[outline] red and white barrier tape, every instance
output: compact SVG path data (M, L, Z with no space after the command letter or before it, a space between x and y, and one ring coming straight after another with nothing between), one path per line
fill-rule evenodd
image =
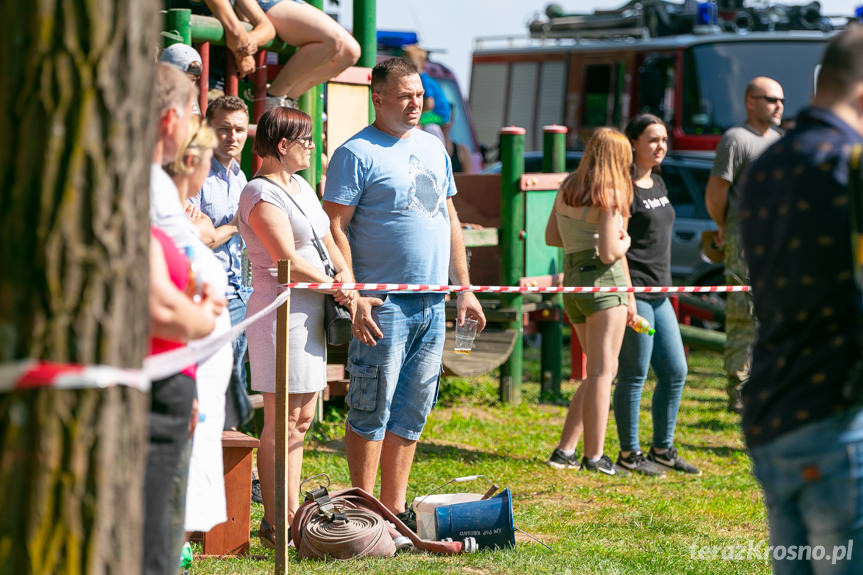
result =
M147 357L144 361L144 371L151 380L158 380L179 372L189 365L201 363L210 357L225 345L231 342L251 324L268 314L284 303L291 291L287 290L278 295L269 305L235 325L229 330L216 336L210 336L188 343L186 346L156 355Z
M220 335L207 337L190 343L183 347L145 358L142 370L124 370L107 366L84 366L72 364L60 364L30 360L5 364L0 364L0 393L17 390L51 387L57 389L102 389L118 385L124 385L143 391L149 391L151 382L180 372L187 366L203 362L225 345L229 344L250 324L276 309L289 297L289 290L277 296L271 304Z
M486 286L472 285L462 286L456 285L365 283L328 283L293 282L281 285L286 288L307 289L337 289L371 291L402 292L467 292L490 293L611 293L625 292L640 293L712 293L745 292L750 291L750 286L670 286L660 287L638 286L633 287L625 286L595 287L553 286L549 287L529 286Z
M141 371L126 370L105 366L64 365L33 360L0 365L0 392L41 387L53 387L59 389L105 388L117 385L123 385L144 391L149 390L151 381L165 378L180 371L189 365L203 362L223 346L228 344L248 326L279 307L289 296L290 290L285 290L266 307L224 333L192 342L183 347L146 358ZM496 286L370 283L329 283L293 282L281 286L285 288L308 289L337 289L394 292L424 292L533 293L676 293L718 293L751 291L749 286L681 286L647 287L643 286L581 287Z
M127 386L142 391L150 391L150 379L141 371L120 369L107 366L86 366L71 364L61 364L31 360L23 361L0 365L0 392L47 387L58 389L75 389L96 388L103 389L119 385Z

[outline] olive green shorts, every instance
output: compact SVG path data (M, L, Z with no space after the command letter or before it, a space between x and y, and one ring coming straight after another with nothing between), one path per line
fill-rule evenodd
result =
M564 286L594 287L625 286L627 285L620 259L611 264L606 264L601 261L596 250L590 249L565 255L565 261ZM586 317L598 311L627 304L628 295L624 292L619 293L599 293L563 294L564 308L572 324L585 323Z

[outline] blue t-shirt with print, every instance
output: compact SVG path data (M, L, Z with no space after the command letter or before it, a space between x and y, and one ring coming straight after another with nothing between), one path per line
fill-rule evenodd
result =
M329 162L324 200L356 208L348 229L354 274L358 282L447 284L448 278L451 232L446 200L456 194L450 159L440 141L434 136L417 129L411 130L407 138L399 139L369 125L338 148Z

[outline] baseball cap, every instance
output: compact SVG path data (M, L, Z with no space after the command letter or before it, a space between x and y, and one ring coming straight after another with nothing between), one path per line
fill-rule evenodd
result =
M176 43L169 46L163 50L159 57L159 61L173 66L186 73L197 76L201 76L202 66L202 62L201 57L195 49L188 45L180 43Z

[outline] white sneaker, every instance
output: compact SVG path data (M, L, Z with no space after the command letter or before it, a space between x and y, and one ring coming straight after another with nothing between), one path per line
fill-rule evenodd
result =
M265 110L268 111L276 107L280 107L297 108L297 101L286 96L273 96L267 95L265 99Z

